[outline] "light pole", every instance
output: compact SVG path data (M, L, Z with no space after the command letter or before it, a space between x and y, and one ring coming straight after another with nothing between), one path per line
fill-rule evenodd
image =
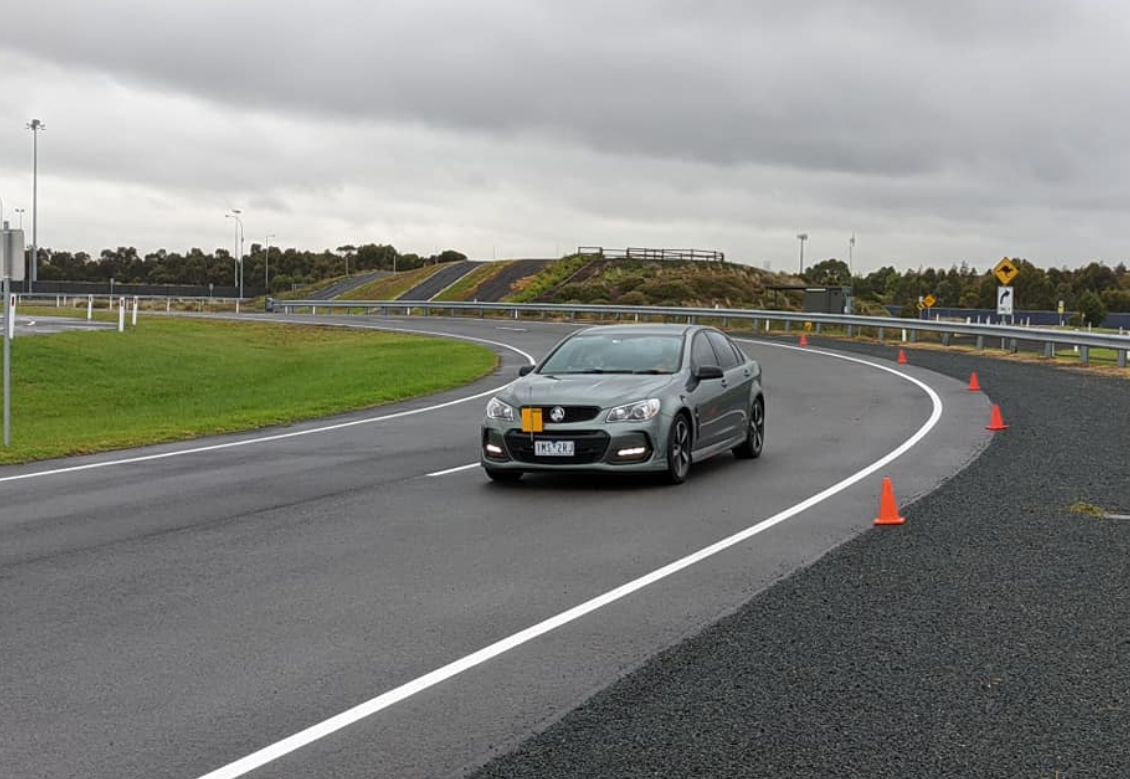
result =
M856 240L854 231L849 239L849 276L854 276L853 265L853 253Z
M38 244L37 237L37 218L38 214L37 199L37 160L38 132L45 130L45 126L39 119L33 119L25 126L33 132L33 175L32 236L29 272L27 278L27 291L31 292L37 279Z
M800 264L799 275L803 275L804 269L803 261L804 253L804 243L808 240L809 236L806 232L797 233L797 238L800 244Z
M265 246L264 267L265 291L269 293L269 256L270 242L271 238L275 237L275 234L268 234L266 237Z
M239 299L243 298L242 250L244 237L242 220L239 215L242 213L240 209L232 209L230 213L225 215L226 218L231 218L235 220L236 226L235 268L234 267L235 280L235 284L238 288Z
M19 215L19 224L18 229L22 231L22 220L25 209L23 208L14 208L13 211Z

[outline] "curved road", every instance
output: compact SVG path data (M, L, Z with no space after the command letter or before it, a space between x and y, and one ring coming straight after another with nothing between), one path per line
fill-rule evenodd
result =
M487 395L571 329L569 325L460 319L325 319L320 321L445 333L489 341L502 357L498 374L444 395L290 428L0 470L0 579L3 583L0 776L107 777L427 777L459 774L502 753L657 653L729 613L752 595L871 525L882 475L893 476L902 502L925 493L969 462L986 445L987 400L954 380L911 366L776 344L742 343L765 366L769 425L766 455L752 464L724 456L697 467L683 487L662 488L647 480L528 478L514 488L489 484L475 466L479 415ZM923 439L889 465L815 502L813 497L880 461L926 428L941 413ZM662 578L650 574L761 523L757 533ZM583 603L597 604L572 620L568 611ZM615 600L615 589L634 580L633 591ZM438 684L425 675L446 668ZM473 654L494 645L489 660Z

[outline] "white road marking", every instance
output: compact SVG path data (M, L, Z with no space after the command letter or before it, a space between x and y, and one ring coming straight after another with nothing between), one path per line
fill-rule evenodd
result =
M480 464L476 462L426 474L427 477L437 477L463 471L478 467Z
M0 477L0 483L13 482L115 466L153 461L271 442L328 432L363 425L372 424L427 413L491 395L500 391L514 382L471 395L421 408L301 430L160 453L104 461ZM516 347L496 341L474 337L399 328L389 328L351 324L329 325L364 329L387 330L416 334L439 336L479 342L507 349L520 355L533 365L536 361L530 354ZM285 323L291 323L286 320L276 320Z
M818 350L787 347L874 367L895 375L921 388L931 400L933 407L929 418L914 434L894 450L865 468L801 502L748 528L671 563L463 657L204 775L199 779L236 779L256 769L520 646L749 539L789 519L847 489L895 460L921 441L936 425L942 416L943 404L937 393L922 381L896 369L858 358Z
M528 328L499 326L494 329L499 330L517 332L526 332Z

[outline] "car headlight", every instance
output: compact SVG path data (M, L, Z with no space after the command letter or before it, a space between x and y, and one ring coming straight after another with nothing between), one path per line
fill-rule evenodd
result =
M492 397L488 403L486 409L486 414L487 418L514 422L514 409L509 405L501 401L496 397Z
M652 398L610 409L606 419L607 422L629 422L646 421L658 415L661 405L660 399Z

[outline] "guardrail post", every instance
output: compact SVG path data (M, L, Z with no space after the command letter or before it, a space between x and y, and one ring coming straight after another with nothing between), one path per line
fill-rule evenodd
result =
M880 326L877 330L877 339L881 342L885 340L885 328Z
M951 334L947 332L942 334L942 344L947 347L951 345Z
M1089 353L1090 347L1085 345L1080 347L1080 364L1085 365L1089 364Z
M1050 341L1044 343L1044 358L1051 359L1055 357L1055 343Z
M1117 363L1118 367L1123 368L1127 368L1127 350L1119 350L1117 353Z
M979 334L976 338L976 350L983 351L985 347L984 336Z
M789 332L791 329L791 320L786 319L783 323L783 328L785 332Z
M815 332L819 335L822 331L822 322L817 321L815 324Z
M848 338L854 338L854 326L850 324L846 328L846 333Z

